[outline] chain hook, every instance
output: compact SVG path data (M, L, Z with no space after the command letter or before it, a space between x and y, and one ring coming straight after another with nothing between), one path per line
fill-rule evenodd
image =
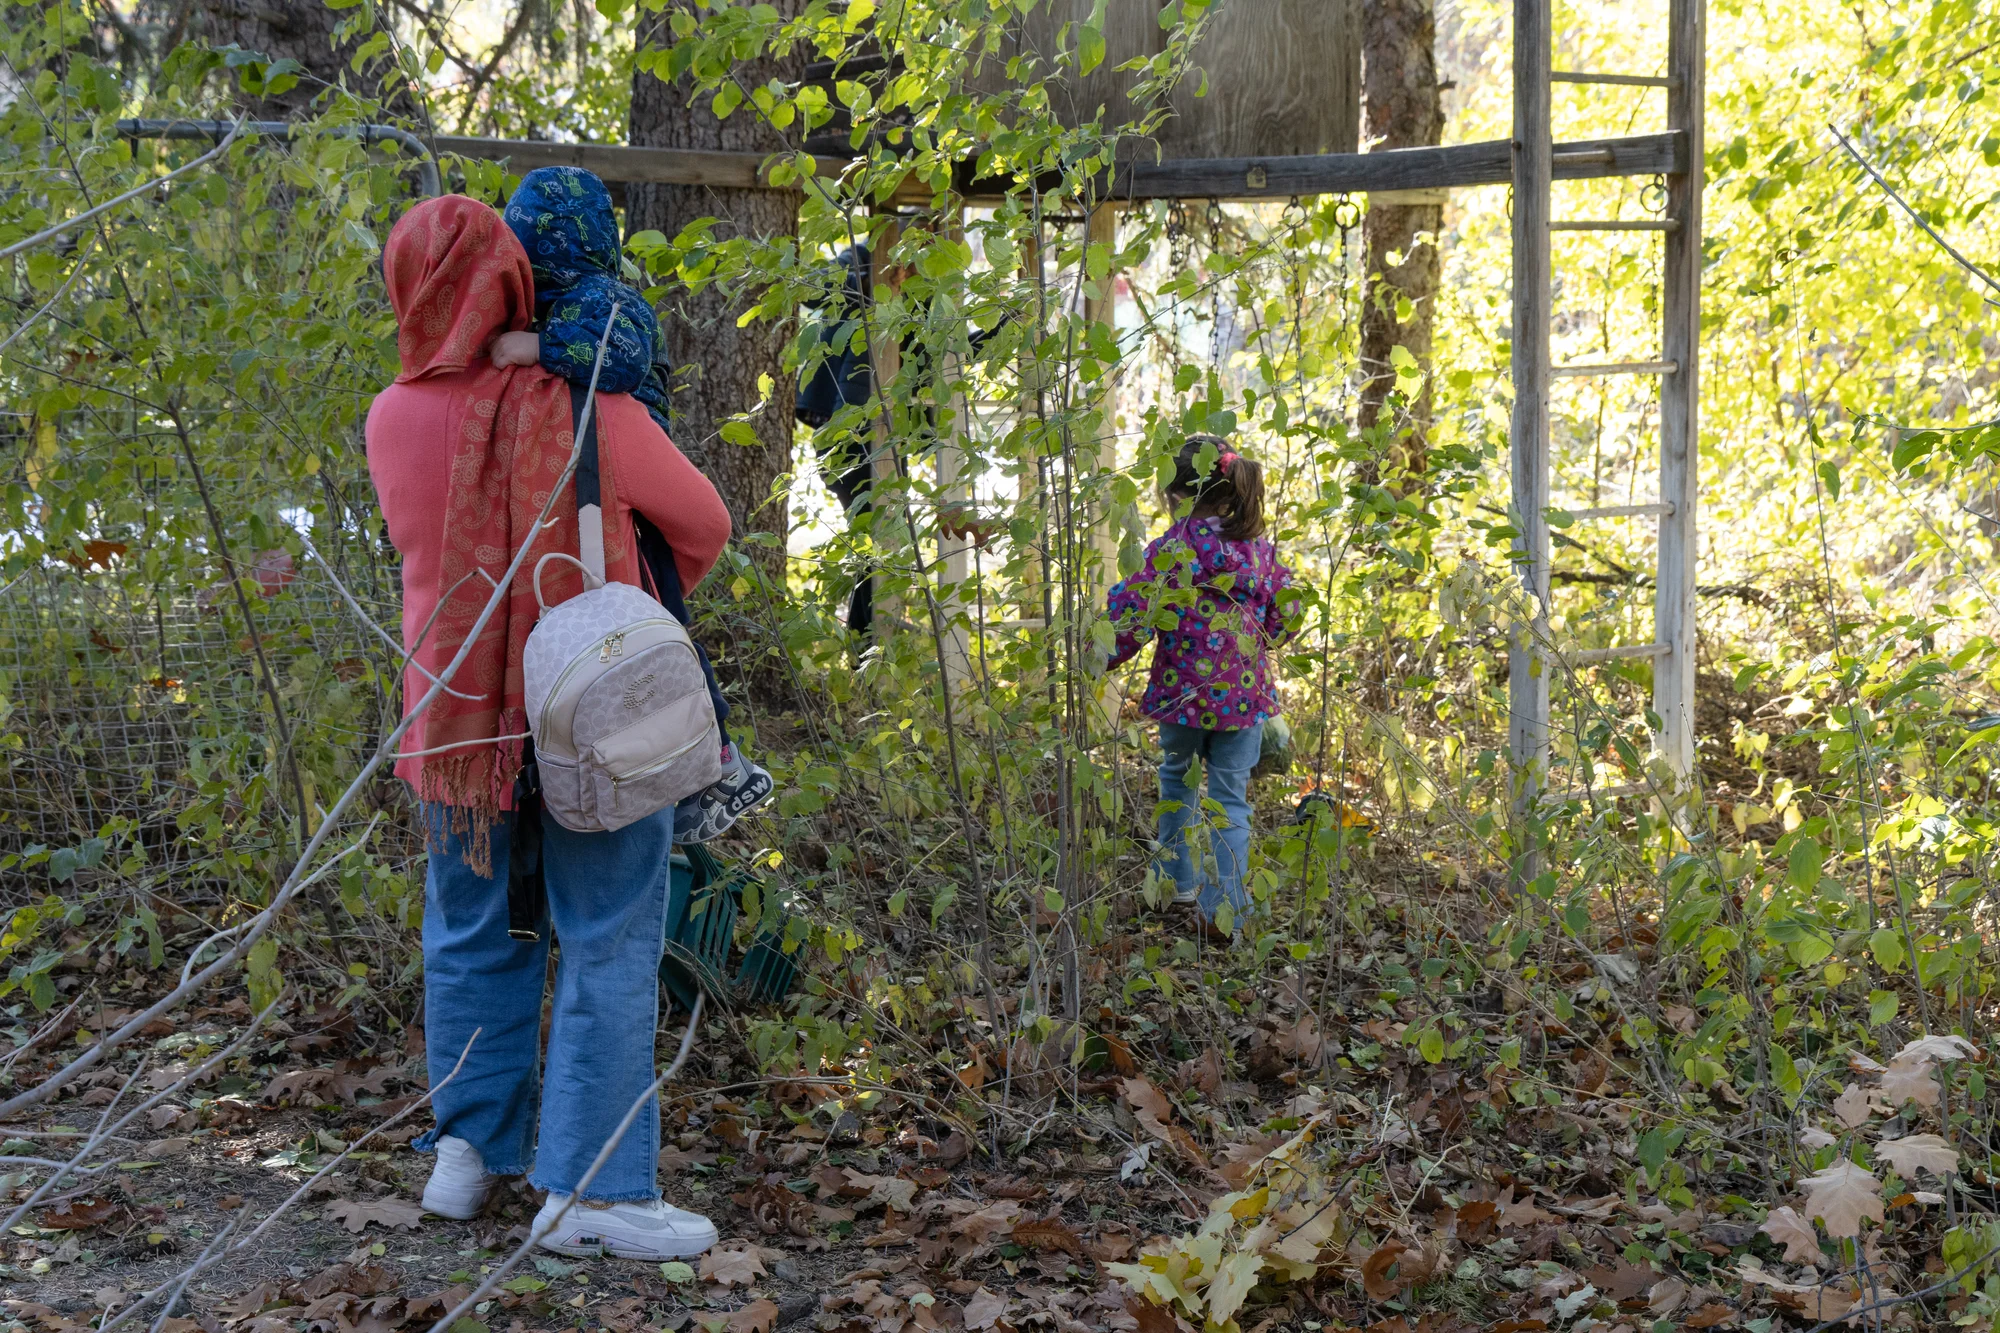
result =
M1642 188L1640 199L1641 206L1647 211L1656 214L1664 213L1668 204L1668 191L1664 175L1655 175L1650 183Z
M1351 230L1360 224L1362 215L1360 204L1351 194L1343 193L1337 197L1334 205L1333 216L1336 225L1344 232Z

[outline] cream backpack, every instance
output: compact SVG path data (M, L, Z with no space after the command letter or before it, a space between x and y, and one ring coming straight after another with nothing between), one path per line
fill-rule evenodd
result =
M715 782L721 775L719 730L697 653L685 627L653 597L633 585L606 582L594 394L571 384L573 419L584 443L575 479L581 559L556 552L538 559L532 580L541 614L524 647L523 661L525 702L545 808L563 827L579 832L612 831L669 807ZM575 563L584 573L585 591L552 608L542 599L542 570L551 560Z

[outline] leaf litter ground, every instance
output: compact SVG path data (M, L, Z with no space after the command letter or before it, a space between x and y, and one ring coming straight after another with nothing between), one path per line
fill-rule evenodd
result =
M1836 1144L1760 1137L1738 1095L1680 1088L1679 1123L1701 1125L1707 1148L1670 1169L1638 1053L1620 1048L1622 980L1653 963L1648 930L1614 941L1627 967L1581 961L1553 970L1573 1013L1558 1021L1514 981L1427 987L1410 904L1443 892L1424 866L1382 867L1380 928L1334 945L1335 961L1197 950L1177 916L1128 918L1086 969L1108 998L1081 1072L1020 1041L1002 1050L966 995L933 1040L962 1067L918 1060L892 1096L857 1097L837 1079L743 1077L744 1035L733 1022L708 1025L698 1062L663 1105L663 1184L671 1201L716 1218L723 1244L687 1265L539 1257L457 1330L666 1330L1094 1330L1365 1328L1385 1333L1802 1326L1928 1282L1940 1271L1934 1190L1884 1197L1870 1171L1796 1156ZM340 1149L422 1094L423 1055L400 1036L365 1030L344 1010L287 1011L256 1047L120 1145L117 1170L72 1185L4 1240L4 1318L35 1333L75 1333L181 1270L232 1216L259 1220ZM429 1121L423 1111L344 1165L254 1248L193 1280L166 1333L385 1333L429 1327L524 1236L540 1196L514 1181L470 1224L423 1215L417 1203L430 1164L406 1145ZM241 999L175 1018L33 1119L6 1127L8 1154L58 1157L65 1137L90 1130L143 1058L158 1088L242 1031L250 1010ZM1885 1100L1931 1061L1973 1059L1977 1048L1922 1050L1922 1038L1885 1067L1859 1056L1855 1081L1820 1118L1846 1129L1893 1112L1917 1130L1923 1099ZM1926 1185L1956 1157L1946 1140L1889 1123L1877 1156ZM137 972L125 994L84 1013L59 1043L72 1048L143 1002ZM981 1101L1008 1103L999 1160L977 1115ZM1864 1231L1865 1268L1814 1229L1815 1217L1837 1235ZM18 1060L16 1087L53 1065L46 1043ZM1156 983L1130 1002L1116 992L1140 959ZM1920 1327L1926 1306L1888 1309L1885 1326Z

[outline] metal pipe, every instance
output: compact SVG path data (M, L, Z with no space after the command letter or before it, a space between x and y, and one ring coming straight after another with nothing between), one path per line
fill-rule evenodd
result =
M428 198L441 194L441 179L437 162L428 145L414 133L396 126L381 124L316 126L323 132L338 137L357 137L368 143L393 142L420 155L418 166L420 188ZM234 126L233 122L221 120L165 119L127 119L116 122L117 132L128 137L194 140L223 138ZM291 142L300 124L287 121L249 121L242 126L244 132Z

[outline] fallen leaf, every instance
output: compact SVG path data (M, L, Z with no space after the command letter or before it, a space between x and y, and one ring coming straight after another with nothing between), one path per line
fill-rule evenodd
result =
M1256 1253L1236 1252L1222 1260L1207 1290L1209 1324L1228 1327L1255 1285L1264 1259ZM1369 1289L1373 1295L1374 1287L1370 1284Z
M1738 1269L1736 1274L1747 1284L1767 1288L1776 1302L1815 1321L1828 1321L1840 1318L1849 1312L1856 1303L1855 1293L1843 1287L1828 1285L1788 1283L1773 1277L1759 1269L1745 1266Z
M1242 1190L1256 1170L1271 1153L1289 1141L1290 1135L1278 1132L1225 1146L1218 1159L1216 1171L1236 1190Z
M995 1293L981 1284L964 1305L964 1326L973 1333L993 1328L1005 1318L1009 1303L1007 1297Z
M1405 1283L1389 1276L1389 1271L1409 1248L1404 1242L1392 1238L1385 1241L1366 1257L1361 1267L1363 1286L1371 1300L1388 1301L1399 1295Z
M774 1333L780 1313L779 1305L766 1298L761 1298L733 1312L730 1316L726 1327L729 1333Z
M1905 1102L1912 1101L1923 1107L1934 1108L1939 1105L1940 1096L1931 1061L1906 1062L1899 1058L1881 1075L1880 1096L1892 1108L1900 1108Z
M1177 1079L1181 1086L1195 1089L1212 1102L1219 1096L1225 1074L1223 1058L1220 1049L1210 1044L1199 1057L1180 1062L1177 1071Z
M415 1229L419 1224L424 1213L421 1205L390 1196L369 1200L341 1200L328 1207L328 1214L351 1232L360 1233L371 1221L391 1229Z
M111 1200L85 1199L72 1202L60 1209L43 1212L40 1216L41 1226L56 1230L84 1230L103 1225L121 1215L124 1210L118 1202Z
M1632 1263L1621 1256L1611 1265L1584 1270L1583 1276L1588 1282L1613 1300L1632 1299L1647 1291L1661 1279L1649 1265Z
M1172 1121L1174 1112L1172 1102L1143 1076L1121 1079L1121 1089L1139 1127L1151 1137L1172 1147L1191 1163L1205 1170L1209 1170L1209 1164L1190 1134Z
M1012 1242L1026 1249L1042 1251L1060 1251L1075 1257L1081 1256L1083 1248L1080 1238L1055 1215L1045 1219L1031 1219L1017 1224L1008 1235Z
M1512 1187L1510 1185L1497 1206L1497 1215L1502 1228L1523 1228L1551 1223L1556 1220L1555 1215L1535 1205L1531 1199L1512 1200Z
M1498 1209L1491 1200L1475 1200L1459 1208L1455 1213L1457 1239L1470 1243L1476 1243L1491 1234L1495 1228Z
M1848 1128L1857 1128L1869 1121L1872 1111L1871 1104L1874 1094L1864 1086L1856 1084L1845 1088L1833 1101L1832 1109L1837 1119Z
M161 1160L186 1155L193 1141L186 1137L172 1137L148 1142L141 1150L141 1157L151 1160Z
M1874 1174L1845 1159L1803 1181L1802 1187L1806 1193L1805 1216L1819 1218L1826 1226L1828 1235L1836 1239L1853 1237L1860 1233L1862 1218L1872 1218L1879 1223L1884 1219L1879 1182Z
M1959 1167L1959 1155L1956 1149L1936 1134L1925 1133L1905 1136L1898 1139L1879 1141L1875 1149L1876 1157L1887 1162L1903 1177L1914 1179L1918 1170L1926 1170L1939 1177L1955 1173Z
M1816 1126L1811 1126L1800 1134L1800 1143L1810 1151L1832 1146L1838 1141L1835 1136Z
M1647 1292L1648 1310L1655 1315L1662 1317L1670 1315L1684 1304L1691 1290L1687 1282L1679 1277L1668 1277L1655 1283Z
M1706 1329L1720 1326L1735 1319L1738 1314L1733 1307L1718 1301L1712 1301L1705 1304L1697 1310L1683 1318L1681 1327L1692 1329Z
M1923 1036L1909 1042L1893 1057L1892 1064L1898 1063L1937 1060L1947 1061L1968 1058L1982 1058L1981 1049L1965 1038L1952 1034Z
M727 1286L747 1286L767 1273L754 1246L739 1248L712 1248L703 1258L699 1273L700 1280L714 1282Z
M1824 1260L1819 1238L1812 1224L1788 1205L1773 1209L1759 1231L1784 1247L1784 1257L1787 1262L1818 1264Z
M844 1173L847 1186L841 1192L847 1195L864 1198L868 1204L882 1204L904 1214L914 1210L917 1182L900 1177L868 1175L847 1167Z
M748 1212L760 1231L770 1235L783 1231L802 1238L811 1235L812 1203L782 1183L764 1180L748 1190L731 1196L733 1202Z

